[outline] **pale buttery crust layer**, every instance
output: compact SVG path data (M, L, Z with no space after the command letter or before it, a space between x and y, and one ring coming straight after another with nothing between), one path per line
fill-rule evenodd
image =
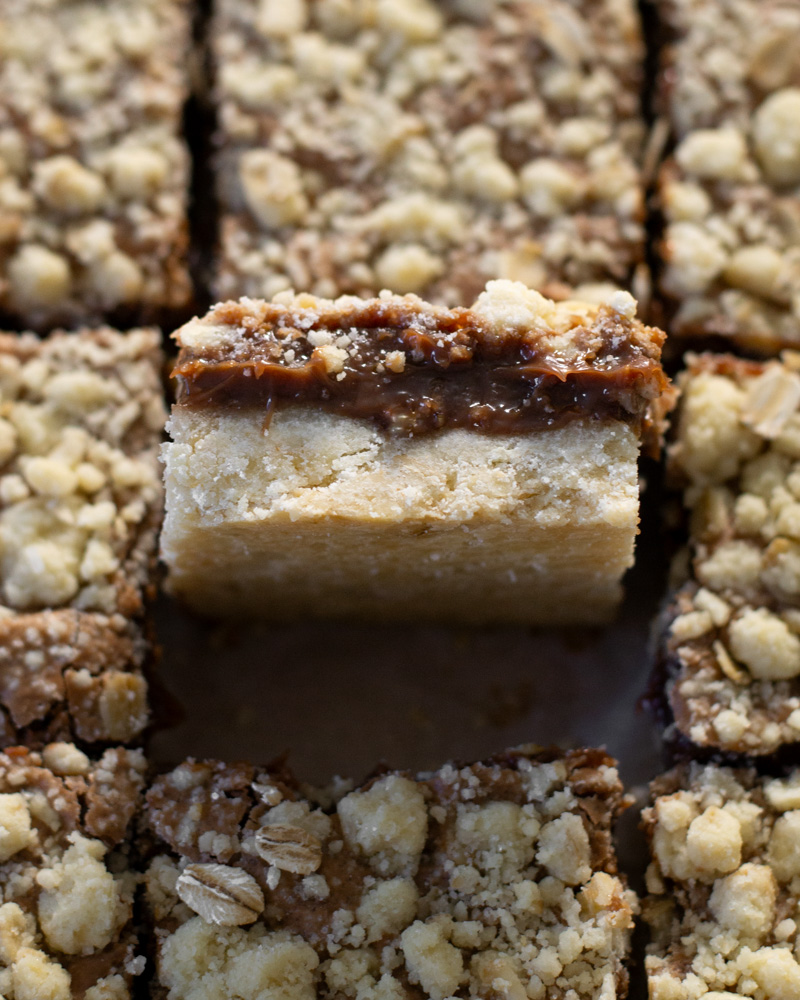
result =
M543 4L504 0L380 0L376 3L348 0L220 0L211 32L222 143L218 163L222 217L220 258L215 289L218 298L267 297L292 286L331 298L345 293L373 295L385 287L399 293L414 292L445 305L469 305L490 278L512 278L562 299L578 286L630 286L632 273L643 257L643 193L638 164L643 133L640 99L643 47L636 5L632 0L556 0Z
M18 1000L131 1000L134 980L146 967L133 926L133 897L139 879L129 861L130 824L139 808L146 764L141 752L110 748L97 760L91 760L71 743L49 743L38 753L15 747L0 755L0 995Z
M148 791L145 818L154 838L154 855L146 875L147 905L158 942L155 999L207 1000L247 994L246 983L279 984L285 1000L311 1000L322 995L358 996L370 1000L414 1000L458 997L596 1000L627 995L625 962L637 899L617 873L610 828L624 801L614 761L601 751L544 752L522 748L470 766L450 765L415 778L403 773L381 772L354 791L348 781L308 799L282 763L267 769L190 760L156 781Z
M46 330L57 324L95 323L111 316L150 322L187 305L191 292L187 268L188 230L186 216L189 170L188 152L181 136L183 106L188 94L186 63L191 36L189 5L183 0L107 0L100 4L79 0L6 0L0 13L0 311L26 327Z
M655 0L672 41L662 52L661 107L677 147L660 170L659 201L666 225L660 249L662 264L659 286L671 309L670 330L679 337L721 336L752 352L766 354L800 343L800 140L800 5L794 0L744 0L722 5L711 0Z
M390 428L336 412L337 400L305 402L237 406L235 389L219 404L212 393L197 400L189 386L174 409L170 426L173 442L165 446L167 513L161 547L173 592L204 613L285 617L364 615L384 619L541 622L606 621L621 595L620 578L631 562L638 515L638 430L616 416L596 415L591 402L576 402L568 414L551 413L552 427L487 434L456 426L411 436L392 432L392 406L414 368L430 364L410 349L368 359L383 382L375 398L385 401ZM248 302L217 307L206 319L194 321L177 334L183 348L177 370L188 355L199 372L231 359L253 369L252 385L263 367L257 359L267 349L277 373L321 362L333 388L359 376L349 368L365 358L371 334L358 329L359 308L404 306L441 351L452 345L445 321L454 316L413 299L326 302L300 296L286 304L293 339L256 336L266 303ZM570 384L571 368L614 366L605 350L640 353L648 371L625 397L635 425L665 387L658 359L661 335L606 307L554 304L521 287L497 281L469 315L484 347L522 340ZM347 317L345 338L330 333L330 312ZM441 376L457 388L460 377L455 367ZM617 306L632 311L633 300L624 295ZM510 379L516 369L500 367Z
M142 621L153 583L157 531L161 517L163 493L157 453L165 416L162 397L160 336L156 330L133 330L124 334L105 329L54 335L42 342L31 335L0 335L0 659L0 728L5 742L36 742L49 737L74 738L82 742L128 742L140 735L148 719L146 684L141 671L147 650Z
M795 771L785 778L762 778L753 770L693 764L664 775L652 784L653 805L643 811L643 824L650 843L652 859L646 878L649 895L643 903L643 913L652 933L646 965L650 1000L728 1000L742 995L759 1000L792 1000L800 994L800 955L796 924L800 885L800 773Z
M679 590L665 616L661 645L661 668L666 670L667 694L678 730L697 746L744 754L767 754L800 740L800 379L796 356L786 354L783 361L759 364L716 355L689 356L689 368L677 379L682 395L677 417L675 439L668 452L668 471L674 485L684 487L684 504L690 517L689 581Z

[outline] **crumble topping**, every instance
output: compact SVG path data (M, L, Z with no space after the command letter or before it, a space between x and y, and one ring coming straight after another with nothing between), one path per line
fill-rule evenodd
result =
M43 342L30 335L0 335L0 601L17 612L60 606L110 614L119 611L128 616L142 612L143 589L147 586L161 499L157 446L165 418L160 386L160 339L156 330L134 330L124 335L105 328L76 334L57 334Z
M148 687L142 671L149 650L140 629L120 614L108 615L61 609L52 611L0 615L0 725L3 745L37 745L55 739L76 739L84 743L109 742L128 743L139 737L149 721Z
M39 755L16 747L0 755L0 993L11 1000L71 1000L79 993L86 1000L130 1000L131 979L143 970L143 960L135 956L135 939L130 923L137 876L128 870L124 841L144 784L145 761L141 752L111 749L95 762L70 743L48 744Z
M800 739L800 456L800 377L794 354L762 365L722 356L689 356L689 368L677 380L682 393L675 441L669 449L669 467L674 483L684 486L684 502L691 515L690 555L692 580L679 590L666 614L662 653L669 677L669 696L678 729L694 743L741 753L764 754Z
M662 246L663 269L660 285L676 309L671 328L679 335L715 334L731 337L750 350L769 353L800 339L800 299L794 291L800 278L800 242L798 238L800 167L800 65L796 46L800 35L800 10L794 4L771 0L742 0L723 9L708 0L659 0L659 9L674 38L663 57L662 84L664 112L671 122L677 146L661 170L659 202L667 223Z
M759 778L754 770L737 770L692 764L657 779L652 785L653 805L643 811L643 823L651 844L652 860L647 873L648 896L642 907L654 937L646 961L650 997L654 1000L697 1000L701 997L749 996L788 1000L798 994L800 983L795 915L800 884L800 853L797 848L800 825L797 773L779 779Z
M401 294L413 292L449 306L471 303L489 278L507 277L567 298L571 289L627 284L643 253L643 195L638 162L643 132L639 96L643 45L634 2L562 0L544 5L505 0L480 5L466 0L361 3L356 0L269 2L226 0L218 6L211 40L217 71L217 99L223 142L219 159L219 192L223 207L222 254L216 285L217 297L270 296L295 286L329 298L346 292L372 296L385 287Z
M320 990L373 1000L398 1000L416 988L435 1000L452 996L611 997L628 982L622 966L636 902L617 874L609 827L623 802L614 762L599 751L575 751L562 756L521 750L466 768L453 765L415 779L391 771L339 796L333 807L300 797L295 782L281 765L261 773L248 766L189 761L154 783L147 795L146 820L162 843L147 874L147 899L159 940L158 981L171 998L202 1000L242 992L244 983L257 983L288 998L315 997ZM266 842L292 845L292 850L265 857L260 847ZM304 845L298 869L296 844Z
M188 182L188 155L180 135L182 108L189 87L184 68L190 37L188 6L181 0L108 0L101 5L78 0L7 0L0 16L0 252L0 308L33 328L94 320L125 306L137 315L186 304L190 289L185 264L187 237L185 213Z

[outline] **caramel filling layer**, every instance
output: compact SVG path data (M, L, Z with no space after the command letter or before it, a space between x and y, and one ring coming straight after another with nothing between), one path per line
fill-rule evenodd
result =
M553 331L506 331L502 337L486 331L469 310L438 310L434 313L415 313L376 302L374 308L359 308L354 316L344 313L315 316L311 330L301 309L292 313L273 307L262 308L258 316L246 314L238 303L217 307L213 319L236 324L235 335L184 345L173 373L177 381L179 404L191 407L262 407L268 416L277 404L312 403L344 415L375 420L381 427L400 434L421 434L447 427L463 427L494 434L509 434L559 426L575 419L621 420L642 431L648 426L651 406L668 385L659 361L662 335L600 306L595 316L561 334L566 350L554 350L548 342L560 335Z

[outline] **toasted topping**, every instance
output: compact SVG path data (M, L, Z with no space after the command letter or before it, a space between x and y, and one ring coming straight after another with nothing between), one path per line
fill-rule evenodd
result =
M278 824L268 824L255 832L255 847L259 856L279 869L292 872L296 874L308 875L317 870L321 862L321 845L317 838L300 827Z

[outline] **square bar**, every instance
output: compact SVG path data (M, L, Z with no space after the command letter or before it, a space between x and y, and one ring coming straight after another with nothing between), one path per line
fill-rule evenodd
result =
M307 798L283 763L261 771L249 765L190 760L156 781L146 794L145 821L155 836L155 852L146 877L148 911L158 940L155 997L192 995L196 1000L253 995L247 990L279 983L290 1000L331 994L392 999L422 994L435 1000L457 995L543 999L560 995L574 998L625 997L627 990L626 958L637 899L617 873L610 826L625 804L614 761L600 750L550 751L521 748L470 766L451 765L415 778L396 772L379 772L358 789L339 781L337 793Z
M674 485L684 487L684 502L690 521L687 582L679 589L665 615L659 666L677 729L696 746L752 755L767 754L800 739L800 429L800 377L797 356L786 354L784 362L757 363L718 355L689 356L689 368L677 378L682 397L677 413L675 439L668 452L668 471Z
M764 355L800 343L800 137L800 4L795 0L745 0L730 5L711 0L655 0L671 42L663 49L661 73L662 110L669 122L676 147L659 172L659 199L665 227L660 245L661 269L659 285L670 312L669 330L680 338L727 338L744 349Z
M469 306L490 278L518 279L554 298L567 298L577 286L630 286L633 270L643 260L643 199L639 160L644 127L640 107L644 43L634 0L553 0L547 4L500 0L381 0L373 5L334 0L218 0L210 41L216 66L220 136L218 187L222 210L221 251L215 288L217 298L269 297L290 287L333 299L342 294L375 295L385 287L399 294L413 292L445 306Z
M23 327L42 330L114 319L125 323L157 320L188 305L191 292L186 264L188 237L186 214L189 167L187 150L181 137L183 105L188 95L187 57L191 38L190 9L187 0L4 0L0 14L0 311Z
M285 618L360 616L388 620L512 621L526 623L596 622L608 619L621 596L620 577L631 563L638 518L637 462L642 435L654 427L666 382L659 360L663 334L636 321L636 302L629 294L616 291L606 304L554 303L519 283L492 281L471 310L434 307L412 295L330 301L284 293L271 303L253 300L220 304L176 333L181 350L176 370L180 393L169 423L173 442L165 447L167 511L161 546L172 592L204 614Z
M145 959L134 930L133 897L139 878L132 869L129 854L132 819L140 807L146 763L140 751L109 749L95 762L70 743L52 743L36 753L15 746L0 755L0 883L3 889L0 910L0 994L22 1000L131 1000L133 980L144 971Z
M147 686L141 671L148 651L143 621L147 599L151 598L163 492L157 455L165 416L162 395L160 334L155 330L133 330L125 334L103 328L71 334L58 333L43 341L32 335L0 334L0 731L5 744L48 738L127 742L140 735L148 719Z
M791 1000L800 995L800 967L796 955L796 911L800 826L800 773L795 771L785 778L759 777L755 770L693 764L665 774L652 784L653 805L643 811L643 825L650 841L652 860L646 879L649 895L643 904L644 917L651 926L652 940L646 962L650 1000L726 1000L741 996L778 1000Z

